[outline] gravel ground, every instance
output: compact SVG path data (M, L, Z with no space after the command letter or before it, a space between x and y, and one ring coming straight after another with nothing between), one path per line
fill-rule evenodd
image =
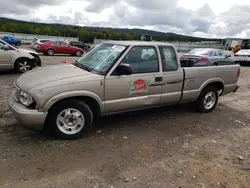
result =
M21 127L8 110L7 105L7 99L13 89L13 81L20 75L9 72L0 72L0 187L27 188L64 187L95 188L93 187L114 188L132 187L137 188L222 188L250 188L250 182L250 96L250 67L242 67L240 82L241 88L237 93L222 97L216 110L208 114L197 114L190 105L181 105L106 117L102 118L100 123L96 124L88 137L75 141L62 141L47 137L38 132L30 131ZM55 64L66 58L63 56L51 57L41 56L43 65ZM67 60L72 61L77 58L68 56Z

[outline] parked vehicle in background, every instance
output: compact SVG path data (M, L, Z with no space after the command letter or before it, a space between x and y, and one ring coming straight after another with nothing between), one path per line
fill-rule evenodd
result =
M21 40L17 39L13 38L15 37L7 36L3 36L1 39L7 43L11 45L20 46L21 44Z
M98 46L99 45L101 44L94 44L90 47L90 51L91 50Z
M16 89L9 99L9 107L19 122L27 128L39 130L45 129L62 139L76 139L85 136L90 131L94 119L100 116L160 106L191 102L195 102L198 110L203 113L211 112L216 106L220 95L225 95L236 91L239 87L237 83L240 75L240 65L214 67L214 66L182 68L178 60L176 50L173 45L165 43L133 41L109 41L99 45L77 61L69 64L62 64L54 66L48 66L21 76L17 80L14 85Z
M69 45L78 47L86 51L88 51L90 47L89 46L89 45L84 43L81 41L70 41Z
M35 67L37 66L41 66L41 61L37 53L33 51L25 50L27 49L16 48L1 40L0 41L0 68L1 70L6 69L13 69L17 72L22 73L29 71Z
M209 66L226 65L230 65L235 64L234 60L223 50L218 49L206 48L198 48L192 50L188 53L183 55L180 59L181 61L181 65L184 67Z
M242 65L250 65L250 49L243 49L239 51L235 54L234 55L236 62L237 63L241 64Z
M37 40L33 40L33 42L31 44L31 48L33 49L37 48L39 44L43 44L49 41L54 41L50 39L35 39Z
M236 64L236 59L234 55L235 55L233 51L227 50L225 50L224 53L229 56L227 57L230 59Z
M55 54L68 54L77 56L81 56L84 53L82 49L74 46L72 46L62 41L49 41L42 44L37 44L36 48L34 48L35 51L43 53L47 55L52 56Z

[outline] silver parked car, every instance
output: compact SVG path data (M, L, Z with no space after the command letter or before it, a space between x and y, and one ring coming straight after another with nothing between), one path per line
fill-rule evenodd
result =
M199 48L191 50L189 53L188 53L184 55L180 58L181 62L181 64L183 67L204 66L211 66L224 65L228 65L235 64L235 63L234 59L230 58L232 56L228 54L224 51L224 50L208 48Z
M0 38L0 70L3 69L13 69L17 72L22 73L29 71L35 67L37 66L41 66L41 61L39 56L37 52L24 49L20 48L16 48L3 41Z
M93 49L84 56L74 63L49 66L31 71L19 77L14 84L16 89L9 99L8 103L11 110L19 122L27 128L39 130L46 129L61 139L74 139L85 136L90 130L94 119L101 116L142 109L182 103L195 102L198 110L203 113L211 112L216 106L220 95L225 95L236 91L239 87L237 83L240 75L240 66L238 65L216 67L212 66L202 67L182 68L178 59L176 50L173 45L165 43L154 42L122 41L110 41L101 44Z

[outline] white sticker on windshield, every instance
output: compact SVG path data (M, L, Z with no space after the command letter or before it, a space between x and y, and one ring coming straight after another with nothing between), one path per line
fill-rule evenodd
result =
M121 50L121 52L124 48L124 46L113 45L112 48L117 50Z

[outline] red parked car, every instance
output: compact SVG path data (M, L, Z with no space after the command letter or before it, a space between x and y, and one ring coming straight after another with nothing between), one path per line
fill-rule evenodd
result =
M36 52L40 52L50 56L53 56L55 54L68 54L77 56L81 56L83 54L83 50L80 48L74 46L70 46L70 45L64 42L60 41L48 41L48 42L41 44L36 44L34 48L34 49Z

